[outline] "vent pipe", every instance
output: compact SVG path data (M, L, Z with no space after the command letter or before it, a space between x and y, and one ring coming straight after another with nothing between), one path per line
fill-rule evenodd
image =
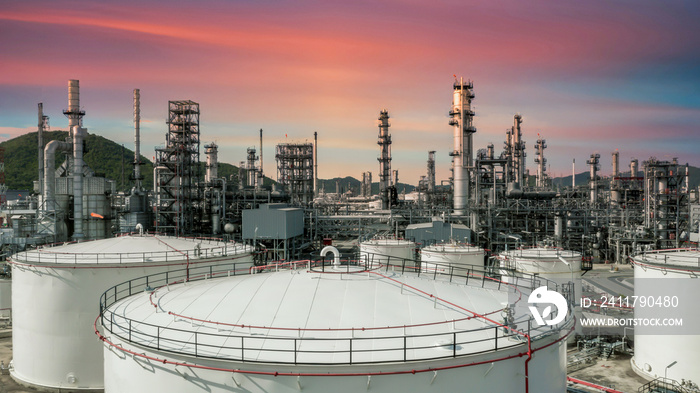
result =
M134 136L135 140L134 161L134 173L135 183L136 189L141 189L141 179L140 167L141 163L140 144L140 89L133 89L134 113Z
M318 182L318 163L317 146L318 142L317 137L317 132L314 132L314 150L313 154L314 170L314 196L317 197L319 193Z
M44 122L43 107L43 103L38 103L38 165L38 191L39 195L43 195L44 169L44 145L43 140Z
M257 184L257 188L261 188L263 185L264 180L263 167L263 129L260 129L260 163L259 170L257 174L258 178Z

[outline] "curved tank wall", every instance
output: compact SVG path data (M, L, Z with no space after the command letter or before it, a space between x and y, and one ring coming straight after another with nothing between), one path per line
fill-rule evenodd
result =
M416 244L411 241L400 239L373 239L360 243L360 260L372 264L383 264L392 261L396 262L401 259L407 259L414 260L415 254Z
M569 278L572 271L575 277L580 275L582 271L582 255L578 252L553 248L527 248L505 251L500 254L501 267L510 270L532 274L537 274L548 279ZM562 259L566 261L566 263L562 263Z
M247 273L252 263L251 250L243 246L215 241L156 236L124 236L116 238L85 242L50 248L46 248L15 254L10 259L13 276L13 377L22 384L57 389L99 389L103 387L103 358L100 345L94 338L93 324L95 315L99 312L98 299L105 289L125 280L163 271L173 271L204 266L228 266L236 263L237 268Z
M700 335L644 335L634 333L634 355L631 361L633 370L643 377L650 379L666 376L677 381L685 379L700 385L700 376L697 369L700 364ZM656 279L661 289L665 285L676 285L678 279L685 280L693 280L695 284L700 273L700 251L694 250L659 250L631 256L631 260L634 267L635 282L639 279ZM690 299L700 299L700 285L694 285L695 291L686 295ZM640 293L635 285L635 296L644 296L649 294ZM673 362L677 362L673 367L666 369L666 367ZM658 292L663 294L663 288Z
M437 268L444 268L439 265L474 266L483 267L485 251L481 248L462 244L435 244L421 249L421 268L425 270L431 270Z
M0 317L8 317L11 315L12 299L11 295L12 283L11 279L4 278L0 278Z
M575 251L544 247L536 248L524 248L506 251L499 254L500 273L506 282L513 281L507 277L521 276L523 274L536 274L540 277L560 283L574 282L574 314L579 321L582 316L582 310L580 306L580 300L582 296L582 254ZM577 333L582 333L583 329L582 324L577 324L576 329ZM569 339L574 340L573 336Z
M119 293L127 287L127 282L108 292L101 319L105 361L105 390L111 393L141 391L189 392L195 389L214 393L231 391L264 392L353 392L370 390L376 392L436 392L463 391L467 385L470 392L526 392L526 379L531 392L558 393L566 390L566 349L564 341L573 323L571 317L555 327L533 328L531 332L533 353L526 372L527 341L522 332L527 331L528 315L527 304L516 304L513 331L499 322L503 304L508 302L507 286L495 281L450 282L446 275L431 279L413 274L402 275L392 271L360 270L348 273L347 266L321 271L305 264L298 269L235 277L226 277L156 288L152 293L132 286L133 295L114 300L109 293ZM529 289L521 288L526 297Z

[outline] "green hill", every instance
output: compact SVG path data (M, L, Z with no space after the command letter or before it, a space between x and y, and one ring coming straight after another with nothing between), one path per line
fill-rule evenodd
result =
M84 155L84 159L87 164L96 174L116 181L118 190L130 187L133 183L129 178L133 170L132 164L134 155L133 151L99 135L88 134L86 141L87 150ZM5 170L6 184L9 189L31 190L33 186L32 182L38 179L37 156L37 132L32 132L0 143L0 147L5 147ZM143 166L141 172L144 177L144 185L147 189L152 187L153 163L142 155ZM64 140L68 135L68 131L48 131L43 133L44 143L54 140ZM64 153L58 153L56 159L57 168L65 159ZM124 174L122 183L122 166Z
M133 171L132 161L135 153L124 146L96 134L88 134L86 141L86 151L84 157L86 164L98 175L116 181L118 190L124 190L132 187L134 182L130 178ZM0 147L4 148L5 171L6 185L10 190L33 190L33 181L38 179L37 132L32 132L0 143ZM143 186L147 189L153 188L153 163L142 154L142 162L141 173L143 177ZM218 176L227 178L231 181L238 181L238 167L225 163L219 163ZM68 131L48 131L43 133L44 143L54 140L64 140L68 135ZM58 153L56 159L56 167L60 166L65 160L64 153ZM202 178L205 172L205 157L202 152L200 159ZM265 185L269 185L274 182L267 177L263 180Z

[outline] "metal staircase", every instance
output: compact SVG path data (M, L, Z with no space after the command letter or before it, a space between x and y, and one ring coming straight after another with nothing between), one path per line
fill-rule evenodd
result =
M676 381L672 379L664 378L659 377L653 380L640 387L638 390L638 393L693 393L699 391L689 386L685 387L680 384Z

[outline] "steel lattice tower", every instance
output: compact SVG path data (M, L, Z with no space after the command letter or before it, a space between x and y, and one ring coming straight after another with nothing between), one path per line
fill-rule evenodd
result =
M156 149L156 183L155 187L157 195L156 208L157 219L156 224L156 231L181 235L193 232L197 226L199 221L198 209L199 191L197 185L200 180L200 159L199 155L200 143L199 120L200 111L198 102L187 101L169 101L168 131L166 143L166 147Z

